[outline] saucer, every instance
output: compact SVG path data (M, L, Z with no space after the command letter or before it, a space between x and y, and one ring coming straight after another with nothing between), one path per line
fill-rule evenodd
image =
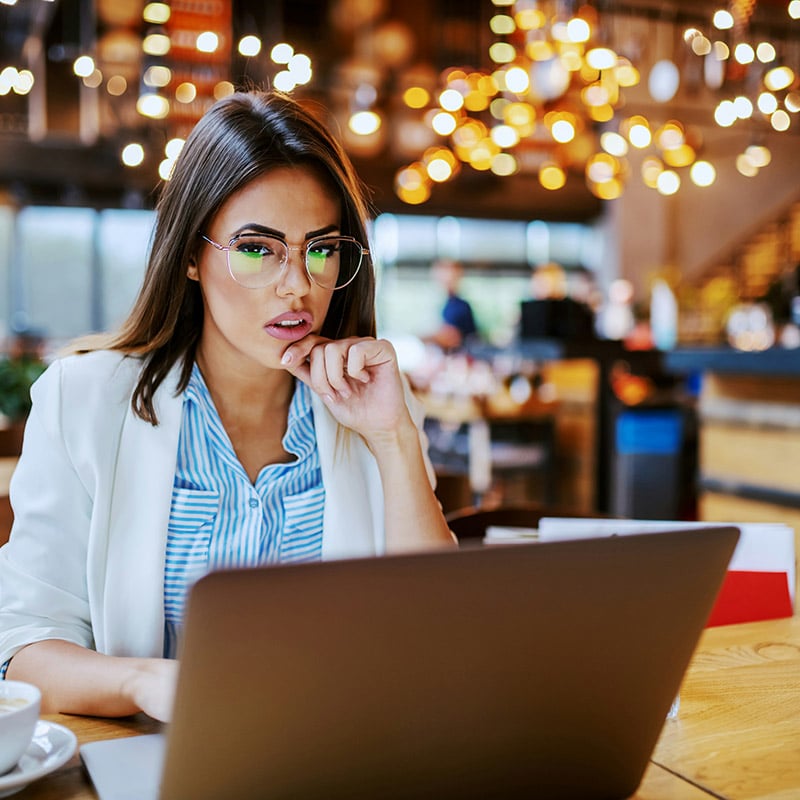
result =
M63 765L75 752L77 745L77 739L69 729L55 723L38 720L32 741L16 766L10 771L0 776L0 798L9 796L20 790L30 783L48 774Z

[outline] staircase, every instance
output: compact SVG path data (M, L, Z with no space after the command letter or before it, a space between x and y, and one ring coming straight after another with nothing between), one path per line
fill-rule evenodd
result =
M775 311L775 299L780 293L775 286L782 278L787 279L796 268L800 268L800 199L795 199L778 216L738 243L715 265L705 270L692 285L679 288L680 320L680 339L683 344L716 344L725 339L725 324L730 310L735 304L766 300Z

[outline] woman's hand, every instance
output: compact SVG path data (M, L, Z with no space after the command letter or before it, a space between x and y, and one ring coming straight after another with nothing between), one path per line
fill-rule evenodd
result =
M456 541L448 528L428 477L419 434L407 406L401 377L394 349L387 340L354 337L341 340L330 340L317 336L308 336L286 348L282 361L287 370L318 393L337 422L361 435L376 458L384 489L385 540L387 553L437 547L453 547Z
M42 712L114 717L131 715L141 711L162 722L168 722L171 717L178 671L178 661L164 659L109 656L65 640L44 640L25 646L12 658L7 673L10 678L27 681L39 686L42 692Z
M171 718L178 672L178 662L174 660L151 658L138 660L127 685L127 690L130 694L130 698L135 707L157 720L163 722L169 722Z
M402 383L394 349L387 340L355 337L339 340L331 340L316 336L308 336L287 348L283 357L283 363L288 371L304 382L323 399L326 406L338 422L362 435L369 444L380 443L381 438L395 435L401 427L412 423L405 402Z

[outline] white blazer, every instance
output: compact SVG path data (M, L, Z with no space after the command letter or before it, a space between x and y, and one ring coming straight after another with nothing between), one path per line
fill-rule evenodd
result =
M110 655L159 657L163 654L163 595L165 548L184 397L176 392L178 368L172 370L153 398L160 425L153 426L132 413L130 401L142 362L115 352L103 351L60 359L51 365L32 388L33 407L27 423L22 454L9 488L15 519L9 543L0 548L0 664L25 645L42 639L61 638ZM377 465L364 440L338 425L315 393L311 393L323 484L326 490L322 552L325 559L383 554L384 550L383 490ZM426 453L421 407L406 386L407 400ZM433 472L426 455L426 469L433 485Z

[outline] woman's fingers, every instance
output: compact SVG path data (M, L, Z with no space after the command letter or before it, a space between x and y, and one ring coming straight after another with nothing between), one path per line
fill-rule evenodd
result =
M365 384L371 381L371 371L394 360L394 352L389 342L368 338L353 338L341 340L327 340L318 338L314 341L304 340L287 349L283 361L288 371L311 386L313 390L322 396L347 399L352 396L355 387L354 382Z
M348 352L347 363L347 372L350 377L363 383L369 382L370 378L369 367L373 368L392 360L391 351L387 352L388 343L379 340L367 339L359 342L351 347Z
M314 361L319 361L324 372L324 376L329 386L339 395L345 399L349 398L352 394L346 369L346 363L350 347L344 342L332 342L321 346L312 351L312 373Z

